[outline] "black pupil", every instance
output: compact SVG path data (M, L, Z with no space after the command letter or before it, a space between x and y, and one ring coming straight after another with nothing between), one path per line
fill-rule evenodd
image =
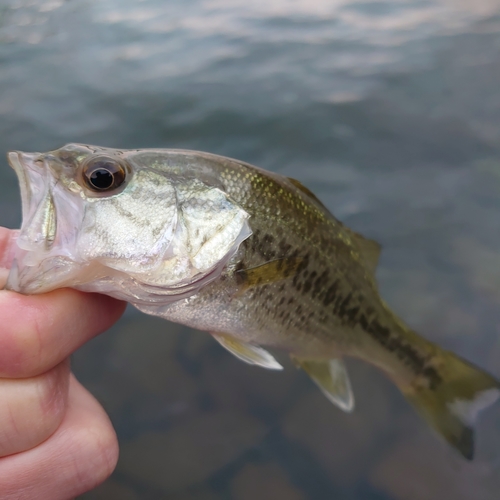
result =
M89 162L84 164L82 173L84 182L86 183L87 187L93 191L102 193L112 191L119 187L125 182L127 173L125 166L120 162L105 158L101 158L91 158Z
M93 171L90 176L90 181L93 186L98 189L107 189L112 186L114 181L114 177L112 173L108 170L103 168L100 168Z

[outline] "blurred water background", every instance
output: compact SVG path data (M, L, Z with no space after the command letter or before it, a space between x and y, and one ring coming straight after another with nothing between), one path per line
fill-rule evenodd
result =
M339 218L356 230L382 243L383 251L377 275L383 297L412 327L500 377L500 0L24 0L0 0L0 153L13 149L46 151L74 141L121 148L168 147L198 149L234 157L296 178L312 189ZM86 345L74 357L74 368L81 381L96 395L110 414L121 442L121 458L114 476L82 499L297 500L313 499L372 500L495 500L500 496L500 408L485 413L479 426L477 460L466 464L433 435L389 382L372 367L354 361L349 365L358 405L353 415L345 415L328 402L305 376L282 357L286 371L273 373L241 363L220 348L209 336L131 311L112 330ZM16 228L20 222L20 203L15 175L0 159L0 224Z

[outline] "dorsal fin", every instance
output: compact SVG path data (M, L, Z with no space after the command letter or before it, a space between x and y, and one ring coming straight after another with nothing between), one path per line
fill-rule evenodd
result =
M288 176L288 180L297 188L305 194L320 206L327 212L332 215L331 213L325 205L319 200L315 194L306 187L299 181L293 178L289 177Z
M331 214L327 207L319 200L313 192L312 192L299 181L288 176L288 180L297 188L317 204L320 206L336 220L339 224L350 232L351 236L355 243L368 270L373 274L375 273L378 262L381 249L380 245L375 240L368 239L357 233L347 228Z
M374 275L377 267L381 249L380 244L373 240L368 239L357 233L351 230L351 235L368 270Z

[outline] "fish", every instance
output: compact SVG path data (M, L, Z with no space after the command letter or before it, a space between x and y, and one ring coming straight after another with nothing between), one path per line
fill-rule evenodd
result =
M127 301L140 311L210 333L219 344L244 362L273 370L284 368L269 351L275 349L288 353L295 365L303 369L331 402L347 413L354 410L353 392L343 358L359 358L381 369L436 432L466 459L474 458L474 424L480 411L492 405L500 397L500 384L493 376L417 334L392 312L379 294L375 274L381 246L345 226L299 181L229 158L198 151L167 149L122 150L81 144L71 144L47 153L10 152L7 159L19 178L22 202L22 223L6 288L24 294L37 294L64 287L105 294Z

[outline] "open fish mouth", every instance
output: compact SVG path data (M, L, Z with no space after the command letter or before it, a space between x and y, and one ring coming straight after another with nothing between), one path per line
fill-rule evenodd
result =
M25 217L27 212L27 208L30 202L31 196L29 185L29 180L22 158L22 153L16 151L12 151L7 154L9 164L15 172L18 178L21 192L22 206L22 210L23 218Z
M16 242L15 258L5 288L25 293L32 293L40 288L39 279L44 272L39 268L42 260L46 258L55 240L57 230L56 211L52 194L52 179L43 156L38 153L26 153L16 151L7 153L9 163L16 173L19 181L22 203L22 226Z
M42 156L36 153L9 152L8 157L9 162L15 171L18 177L21 191L23 220L19 238L17 243L20 248L29 251L48 250L54 241L56 233L56 214L51 189L51 178Z
M50 187L50 176L42 156L37 153L22 153L17 151L8 153L8 160L18 177L21 191L23 220L18 245L22 249L32 251L50 247L55 238L56 228L55 209Z

